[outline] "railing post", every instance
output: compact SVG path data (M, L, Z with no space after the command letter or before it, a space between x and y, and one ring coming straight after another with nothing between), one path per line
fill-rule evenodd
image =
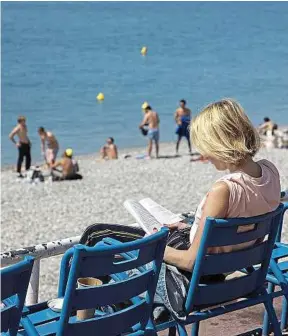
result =
M26 300L26 304L27 306L35 304L39 303L38 302L39 286L40 266L40 259L36 259L34 262L34 263L30 280L27 293Z

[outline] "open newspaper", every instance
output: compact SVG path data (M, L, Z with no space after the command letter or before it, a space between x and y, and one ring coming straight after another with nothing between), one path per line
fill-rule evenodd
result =
M146 198L139 201L131 200L127 200L124 202L124 206L146 233L150 234L154 232L159 230L164 224L171 224L176 223L184 219L180 216L175 214L157 203L150 198Z

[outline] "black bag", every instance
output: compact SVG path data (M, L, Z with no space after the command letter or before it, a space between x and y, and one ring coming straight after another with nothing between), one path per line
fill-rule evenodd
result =
M122 242L129 242L134 240L144 238L145 233L142 229L124 225L116 224L95 223L87 227L80 239L79 243L88 246L92 247L103 239L107 237L112 238L118 240Z
M37 165L33 171L31 178L32 182L33 181L37 178L38 178L40 182L44 182L44 177L42 173L40 168Z
M143 136L147 136L148 132L148 129L147 128L143 126L143 127L140 128L140 130Z

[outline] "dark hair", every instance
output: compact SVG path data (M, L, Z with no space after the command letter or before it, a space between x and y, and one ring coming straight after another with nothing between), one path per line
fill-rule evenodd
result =
M114 142L114 138L112 137L107 138L110 139L113 144Z
M149 105L144 109L147 110L152 110L151 106Z
M266 117L264 118L264 122L269 122L270 120L270 118Z
M42 133L46 131L45 130L44 127L39 127L38 130L38 132Z
M181 101L180 99L180 103L184 103L182 104L186 105L186 100L182 99Z

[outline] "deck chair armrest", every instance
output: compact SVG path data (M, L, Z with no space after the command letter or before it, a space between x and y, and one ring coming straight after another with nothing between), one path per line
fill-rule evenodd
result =
M25 316L21 318L21 321L20 321L24 329L28 334L30 336L39 336L39 334L36 329L32 322L30 320L28 316Z
M104 238L100 243L104 243L106 245L115 246L123 243L112 238L106 237L108 238ZM130 252L121 253L120 255L126 260L130 260L136 257L138 257L137 256L136 252L132 251L128 251ZM146 270L145 267L141 266L140 265L137 269L141 272L144 272Z

